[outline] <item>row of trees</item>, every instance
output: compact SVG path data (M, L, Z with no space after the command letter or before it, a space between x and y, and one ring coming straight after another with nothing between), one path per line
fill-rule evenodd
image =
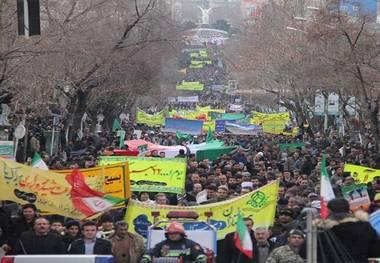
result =
M32 115L46 116L50 111L64 115L66 127L78 128L84 112L95 115L101 112L110 119L124 111L128 112L134 105L137 99L149 92L155 95L155 99L160 102L161 95L160 88L169 85L175 73L175 59L173 49L179 48L181 29L171 19L170 9L166 6L165 1L149 0L41 0L41 36L34 36L26 39L17 35L16 0L1 0L0 8L0 99L10 98L13 112L28 112Z
M375 18L368 14L364 14L353 17L342 14L330 5L311 11L307 9L307 3L303 1L293 1L275 2L271 1L262 8L261 15L255 21L248 24L245 28L244 34L230 44L226 55L231 63L241 86L257 90L264 90L273 98L272 103L281 105L296 113L299 124L306 121L312 123L316 119L314 115L314 96L320 92L326 95L330 92L337 92L340 96L340 102L344 116L348 119L348 113L344 110L350 97L355 97L360 130L364 139L373 140L380 147L379 108L380 90L379 86L380 54L379 38L380 34ZM303 19L293 19L301 16Z

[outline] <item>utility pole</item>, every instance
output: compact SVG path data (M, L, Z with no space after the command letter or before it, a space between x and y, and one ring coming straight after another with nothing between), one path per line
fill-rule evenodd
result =
M309 210L307 212L307 249L307 263L313 263L317 262L317 232L315 228L312 223L313 219L312 212L313 211Z
M24 17L24 34L26 39L30 38L29 37L29 5L28 0L23 0Z
M323 93L324 99L324 131L326 132L328 128L328 106L329 102L328 99L329 95L325 93Z

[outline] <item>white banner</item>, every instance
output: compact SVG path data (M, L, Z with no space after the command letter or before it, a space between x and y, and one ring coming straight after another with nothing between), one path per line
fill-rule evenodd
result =
M178 96L177 99L178 102L188 102L197 103L199 100L198 96L186 96L188 97L182 96Z
M238 112L243 111L243 105L234 104L230 104L229 110L230 109L232 111Z
M263 133L263 129L261 125L248 125L246 126L240 125L233 123L226 123L225 126L228 131L233 134L240 135L258 135Z

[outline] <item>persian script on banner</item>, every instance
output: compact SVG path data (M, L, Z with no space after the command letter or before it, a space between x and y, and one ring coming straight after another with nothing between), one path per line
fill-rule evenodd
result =
M164 112L162 111L158 113L154 114L149 114L139 109L137 111L136 118L136 122L139 123L145 124L149 126L159 126L163 125L164 121Z
M100 166L129 161L128 162L129 166L130 183L132 191L157 192L175 193L182 194L184 190L186 177L186 161L182 158L150 158L126 156L102 156L100 159Z
M35 204L39 210L76 219L83 219L93 214L103 211L111 206L122 200L113 199L111 203L106 200L107 196L103 193L96 191L85 183L83 175L79 173L64 176L53 172L31 167L12 161L0 158L0 200L7 200L22 204L29 203Z
M125 219L129 226L129 231L139 234L146 238L148 229L153 223L152 212L160 212L158 220L165 219L168 212L182 210L198 212L200 221L206 221L205 212L213 212L211 223L217 230L218 240L223 239L226 234L236 231L236 223L238 211L244 217L248 217L252 218L256 226L264 226L268 227L273 225L275 214L277 201L278 187L278 181L267 184L255 191L236 198L225 201L212 204L186 207L176 206L172 206L150 205L141 203L137 201L130 201ZM201 229L204 225L200 224L197 226ZM190 226L185 223L185 229ZM191 228L194 229L194 224Z
M128 162L124 162L107 166L104 166L86 169L80 169L80 171L85 177L86 183L94 189L119 198L129 198L131 195L129 179L129 173ZM72 170L57 170L53 172L66 175L71 174Z
M372 182L376 177L380 177L380 170L367 167L363 166L349 164L345 164L344 167L344 172L349 172L350 174L353 178L355 180L356 184Z

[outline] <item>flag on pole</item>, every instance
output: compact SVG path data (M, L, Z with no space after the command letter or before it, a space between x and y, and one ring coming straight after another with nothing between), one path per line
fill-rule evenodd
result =
M244 222L243 218L239 212L237 215L237 229L234 236L235 245L243 254L252 259L253 257L253 245L251 237L247 227Z
M73 204L75 208L85 215L90 216L108 209L119 203L123 202L124 200L120 198L114 197L92 189L86 184L84 176L78 169L74 169L71 174L66 176L67 182L72 185L70 193L71 199Z
M326 164L326 156L324 153L322 158L321 175L321 191L320 189L321 202L320 207L321 205L321 210L320 214L321 218L326 218L328 215L328 211L327 204L330 200L335 198L335 195L333 191L329 175L327 171Z
M213 139L213 135L211 130L211 126L210 128L209 126L206 138L206 143L210 143Z
M121 129L121 126L119 121L116 117L113 122L113 124L112 131L114 132Z
M38 168L44 170L49 170L48 166L46 164L42 159L40 155L36 152L35 153L32 160L32 167Z

